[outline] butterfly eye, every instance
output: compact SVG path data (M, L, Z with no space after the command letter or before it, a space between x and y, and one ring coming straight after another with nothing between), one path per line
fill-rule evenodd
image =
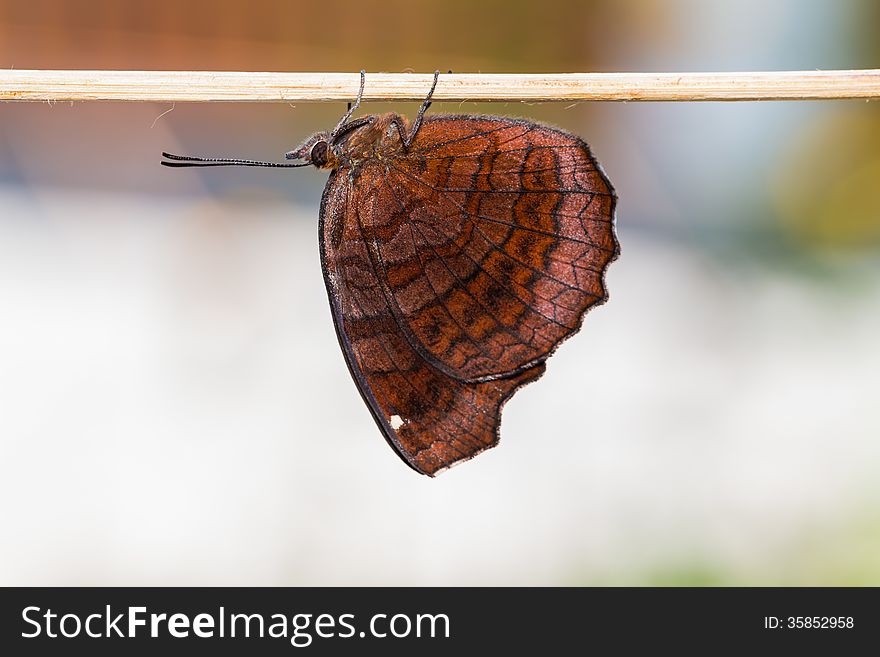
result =
M326 141L320 140L322 141L317 141L311 149L309 158L311 163L317 167L322 167L326 165L328 161L328 145Z

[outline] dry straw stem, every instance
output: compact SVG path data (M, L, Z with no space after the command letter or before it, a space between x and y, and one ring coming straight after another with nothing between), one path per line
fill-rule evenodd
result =
M868 70L716 73L579 73L557 74L442 74L434 96L435 101L740 101L763 100L854 99L880 98L880 69ZM2 70L0 74L0 100L37 101L281 102L324 101L348 101L356 96L360 79L357 73L202 72L160 71ZM364 100L423 100L432 80L431 74L411 74L367 73Z

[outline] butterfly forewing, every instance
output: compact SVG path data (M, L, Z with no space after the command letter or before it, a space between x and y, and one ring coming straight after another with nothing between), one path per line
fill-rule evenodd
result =
M360 216L367 226L382 228L366 235L401 327L416 338L418 348L441 370L466 381L509 375L547 357L560 341L578 329L584 310L605 298L603 271L618 250L612 226L613 192L581 140L561 132L518 120L443 116L426 121L407 155L384 165L376 162L372 175L384 179L364 201Z

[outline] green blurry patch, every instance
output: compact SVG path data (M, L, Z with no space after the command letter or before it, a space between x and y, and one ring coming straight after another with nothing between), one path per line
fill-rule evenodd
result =
M704 552L674 555L661 556L652 563L630 564L614 571L598 573L587 567L562 584L581 586L874 586L880 585L880 515L873 509L869 512L839 519L838 523L817 522L794 532L788 541L764 547L756 544L753 555L733 560Z
M801 133L792 143L792 147L782 154L772 186L773 201L779 215L782 229L790 239L812 250L838 249L855 250L880 249L880 104L848 103L820 116L816 121L806 123Z
M880 586L880 517L876 514L864 516L833 529L817 527L804 536L786 557L780 567L781 585L854 586Z

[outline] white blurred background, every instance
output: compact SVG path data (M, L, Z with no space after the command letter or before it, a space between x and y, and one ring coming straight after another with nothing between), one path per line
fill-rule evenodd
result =
M521 390L505 407L501 446L432 480L409 471L383 441L348 374L334 334L318 260L316 213L326 174L309 170L167 170L158 166L160 151L276 159L312 132L333 125L342 105L174 105L132 104L5 104L0 112L0 585L670 584L880 584L880 116L877 103L498 105L435 104L431 111L485 111L534 117L576 132L589 141L619 192L618 222L623 254L609 272L610 303L590 314L580 334L558 350L542 380ZM168 68L172 69L550 71L858 68L878 65L873 2L633 2L542 5L446 3L443 11L410 3L364 3L359 15L335 19L332 36L320 25L340 8L323 3L34 2L0 2L0 65L18 68Z

